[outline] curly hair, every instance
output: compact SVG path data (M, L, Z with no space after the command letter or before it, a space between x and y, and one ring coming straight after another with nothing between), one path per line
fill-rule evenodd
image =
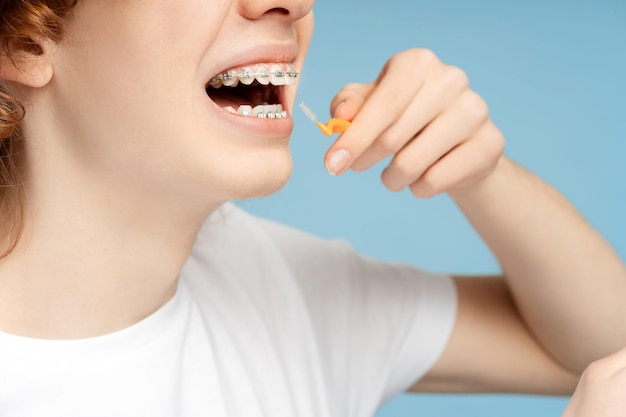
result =
M0 259L6 256L14 249L22 233L24 217L24 194L20 176L19 161L20 152L23 145L21 141L21 126L24 115L24 106L12 96L0 78L0 245ZM20 50L37 55L44 53L35 39L48 39L57 43L62 42L65 20L78 0L0 0L0 54L6 58L5 62L12 62L12 51Z

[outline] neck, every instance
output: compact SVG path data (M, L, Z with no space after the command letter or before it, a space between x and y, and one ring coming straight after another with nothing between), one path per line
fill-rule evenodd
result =
M179 203L180 198L159 196L136 187L108 183L100 178L71 175L63 178L74 178L72 183L56 181L52 175L29 183L27 194L27 215L23 236L15 250L0 262L0 331L36 338L63 339L87 338L112 332L130 326L154 312L174 295L180 271L187 259L201 223L217 204L194 210Z

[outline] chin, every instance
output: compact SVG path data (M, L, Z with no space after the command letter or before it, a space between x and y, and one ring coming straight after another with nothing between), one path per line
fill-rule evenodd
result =
M286 185L291 176L293 167L290 154L288 158L280 158L280 160L273 159L269 159L261 166L255 166L254 168L245 170L245 175L239 174L237 184L233 184L231 200L240 200L263 197L270 195L276 192Z

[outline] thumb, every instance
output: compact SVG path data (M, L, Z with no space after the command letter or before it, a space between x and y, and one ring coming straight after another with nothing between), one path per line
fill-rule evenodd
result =
M373 89L373 83L363 84L352 83L345 86L341 89L333 99L331 103L330 110L331 116L335 118L340 118L345 120L352 121L370 94Z
M364 104L374 88L373 82L368 84L349 84L342 88L332 101L330 110L332 117L347 120L352 122ZM327 170L331 175L339 175L345 171L355 159L349 150L353 147L351 144L355 139L349 139L353 136L358 137L349 133L350 128L340 136L330 148L327 152L324 159L324 163Z

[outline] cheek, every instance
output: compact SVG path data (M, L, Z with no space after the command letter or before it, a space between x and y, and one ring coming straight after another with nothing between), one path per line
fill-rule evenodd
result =
M304 17L295 23L296 32L299 45L300 49L300 55L304 57L312 39L313 34L314 30L314 15L312 10Z
M102 86L100 93L105 93L104 88L110 89L111 94L124 94L126 99L132 93L139 97L147 94L150 87L159 84L171 88L168 92L174 92L173 86L185 86L196 75L200 62L218 34L224 13L214 7L214 2L203 0L186 0L182 2L167 0L134 0L130 2L85 2L85 7L79 7L77 16L68 28L67 45L62 46L67 65L60 68L60 74L69 74L73 80L82 80Z
M83 124L80 129L81 133L89 132L133 139L150 130L159 128L165 135L172 135L166 130L177 128L170 120L185 121L179 119L192 116L192 103L197 74L198 64L215 34L207 28L214 17L209 18L207 1L186 1L183 6L177 2L168 1L148 2L139 0L132 2L88 2L79 11L74 24L68 28L68 37L71 41L61 46L55 71L54 89L63 111L60 117L68 118L69 126ZM141 16L141 25L137 24L137 16Z
M81 27L73 27L69 37L73 41L60 47L57 71L52 86L55 98L53 107L63 133L57 136L72 139L64 144L92 170L107 174L111 180L135 178L140 182L153 184L155 190L196 196L200 188L221 199L246 198L271 193L285 184L291 172L291 161L287 141L274 146L256 147L231 136L233 132L220 130L202 106L204 90L196 88L202 83L198 73L203 58L220 30L222 14L212 6L219 2L189 0L184 2L136 0L132 2L105 2L120 5L132 4L133 13L145 12L138 26L128 14L106 22L94 12L94 16L80 16ZM299 24L303 51L308 47L312 25L312 16ZM154 5L152 11L139 9L146 4Z

